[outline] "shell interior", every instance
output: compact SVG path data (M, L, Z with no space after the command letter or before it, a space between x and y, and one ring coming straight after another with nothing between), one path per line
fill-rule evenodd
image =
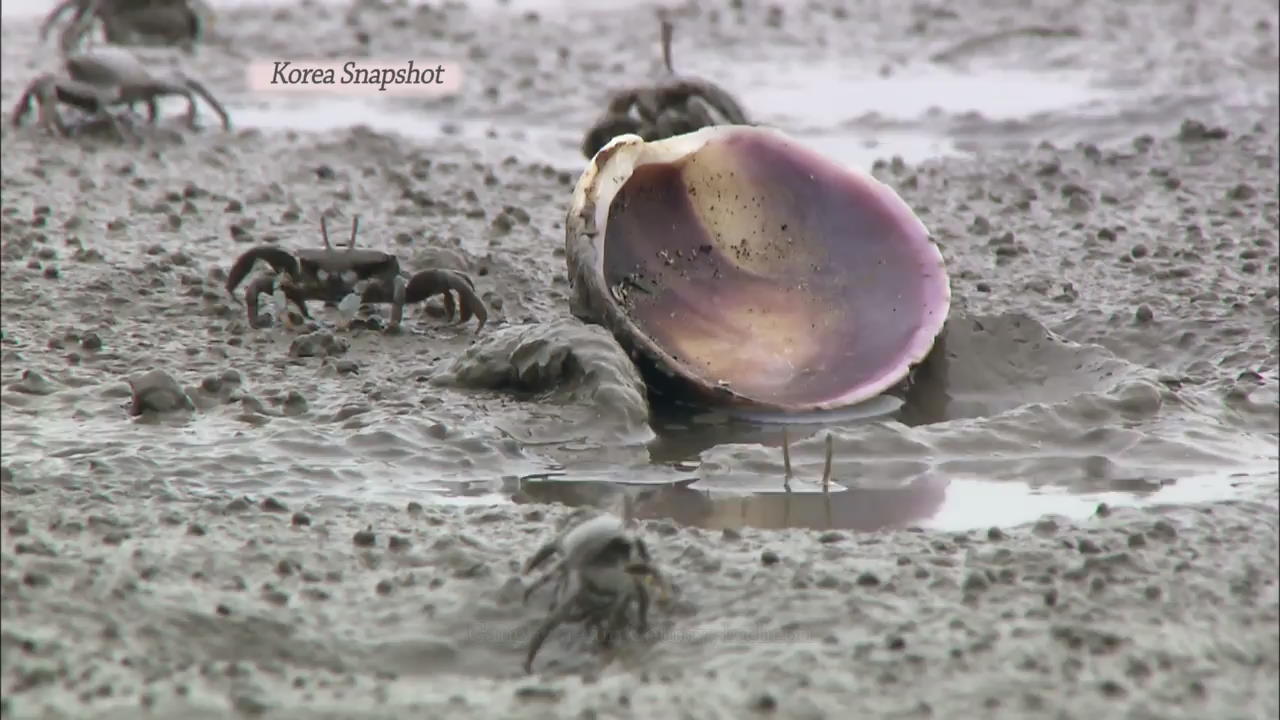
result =
M905 377L909 366L922 360L942 326L949 307L948 283L941 257L923 225L892 190L875 179L840 166L770 130L742 127L710 134L697 148L667 161L638 163L608 203L602 261L605 285L628 318L669 357L673 371L699 383L726 388L753 403L788 409L821 409L850 404L878 394Z

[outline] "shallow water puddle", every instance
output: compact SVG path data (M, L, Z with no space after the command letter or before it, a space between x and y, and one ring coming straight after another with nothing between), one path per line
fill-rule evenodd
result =
M868 77L831 62L825 67L805 66L785 75L776 69L754 75L751 83L726 84L748 88L740 96L747 108L789 108L789 112L760 113L758 121L784 129L841 162L864 169L878 159L898 156L911 163L935 157L973 152L973 148L952 133L961 126L968 135L1003 121L1058 111L1080 113L1105 101L1105 93L1090 87L1085 74L1016 72L1011 70L985 72L980 75L963 74L931 66L908 70L886 77ZM258 95L253 105L228 105L239 126L266 130L329 131L359 125L429 141L451 136L461 140L482 140L501 154L541 155L532 159L558 167L581 166L577 134L565 134L554 127L534 128L514 120L458 121L450 116L433 117L418 107L410 110L392 100L357 98L289 98ZM738 73L751 74L751 67L736 66ZM841 87L840 93L830 93L830 87ZM959 126L949 120L964 120Z
M434 115L420 107L408 108L396 102L363 98L326 97L322 98L272 97L258 94L253 105L228 103L227 108L238 127L272 131L325 132L362 126L374 131L398 134L419 140L440 140L471 141L474 146L499 160L507 156L518 155L527 162L536 162L559 167L576 167L583 163L576 144L551 129L521 125L517 119L496 118L462 122L451 116Z
M929 474L898 488L846 488L834 484L824 494L816 478L793 479L790 493L783 489L780 479L774 479L769 489L759 488L759 477L709 483L699 480L645 487L643 482L627 482L634 492L636 517L647 519L665 518L684 525L714 530L747 527L765 529L802 528L818 530L837 529L867 532L915 527L950 532L1017 526L1050 515L1081 521L1093 516L1102 504L1115 508L1217 502L1255 497L1257 485L1275 477L1275 472L1260 468L1253 472L1224 472L1188 476L1176 480L1144 482L1148 489L1142 492L1116 491L1077 493L1058 486L1034 487L1026 483ZM522 490L539 501L583 504L574 500L605 498L617 482L600 479L596 481L525 481Z
M908 162L920 162L936 156L973 152L956 137L959 127L953 120L960 119L967 130L1050 113L1078 114L1106 103L1110 95L1093 86L1087 73L1049 73L1002 69L971 73L961 73L934 65L915 66L872 77L860 66L830 60L787 69L772 62L768 67L734 66L752 79L730 85L744 88L739 95L747 108L756 109L760 121L783 128L843 162L858 167L869 167L876 159L897 156ZM732 83L732 74L723 80Z
M1091 87L1087 73L1047 73L1007 69L985 70L981 74L962 73L929 64L905 68L886 75L868 76L860 67L832 61L784 70L771 65L769 73L760 68L752 83L742 83L741 99L751 108L784 108L764 116L769 122L799 129L812 128L855 127L864 123L908 122L949 114L979 113L990 120L1014 119L1051 111L1074 111L1106 100L1106 93Z
M122 408L120 417L106 414L74 418L43 412L39 418L6 409L0 429L5 438L3 456L6 466L21 467L23 472L57 479L101 472L132 477L138 482L172 483L192 492L227 492L301 500L322 496L403 504L410 499L425 503L439 496L452 503L474 503L485 497L500 503L510 499L494 495L502 484L492 471L476 470L475 461L518 477L544 474L555 464L536 455L503 453L501 459L477 460L458 447L429 445L413 441L413 431L389 422L380 429L337 429L330 425L301 426L282 418L259 416L253 425L232 412L204 411L187 421L176 415L158 420L127 419Z
M1035 488L1022 483L999 483L973 479L955 479L948 491L948 499L936 514L920 523L920 527L950 531L977 529L989 526L1010 526L1034 521L1045 515L1063 516L1079 522L1095 515L1100 504L1110 507L1144 507L1171 504L1211 503L1252 497L1251 487L1269 475L1262 469L1255 473L1226 472L1185 477L1175 481L1153 482L1149 493L1109 492L1074 494L1063 488L1047 487Z

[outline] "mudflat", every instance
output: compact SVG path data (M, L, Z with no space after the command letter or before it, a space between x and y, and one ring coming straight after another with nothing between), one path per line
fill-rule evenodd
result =
M567 196L585 162L576 147L609 88L644 77L658 62L652 9L381 4L219 7L215 41L184 62L230 109L234 130L185 131L176 116L133 147L103 135L57 141L30 127L3 127L0 550L0 684L4 717L691 717L1273 718L1280 710L1278 495L1278 12L1273 3L1033 2L1011 7L874 3L845 9L737 3L680 12L675 64L737 90L752 113L868 169L903 195L939 241L953 282L953 316L941 344L898 417L791 434L800 492L782 498L776 430L764 439L655 418L638 373L607 333L569 318L562 247ZM445 322L438 300L409 312L404 334L333 328L336 311L313 307L328 329L253 328L222 286L233 259L256 243L318 247L322 211L333 232L358 213L363 246L395 252L407 268L467 271L491 310L485 330ZM586 504L615 511L624 493L676 591L649 636L601 654L568 629L547 641L532 677L520 672L526 642L545 614L545 599L521 604L520 563ZM327 55L460 62L467 77L454 97L395 101L357 126L324 127L324 99L267 100L245 88L246 62ZM1087 100L1033 112L928 110L921 88L985 87L993 107L1036 84L1065 74L1088 75ZM7 110L54 54L35 40L38 18L5 16L0 91ZM1049 497L1108 493L1127 500L1010 523L1000 487L1031 487ZM191 406L132 418L130 380L159 370ZM843 493L814 494L829 430ZM980 492L997 493L958 527L937 527L938 515ZM842 103L830 87L873 88L895 112ZM1192 502L1146 501L1193 486ZM919 65L950 74L933 85L920 79Z

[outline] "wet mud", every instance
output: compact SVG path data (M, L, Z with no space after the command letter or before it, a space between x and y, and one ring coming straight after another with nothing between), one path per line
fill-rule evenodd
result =
M231 111L230 133L202 108L200 131L183 129L179 101L136 147L100 129L57 141L30 127L3 126L0 550L0 653L5 717L478 717L899 717L1273 717L1280 709L1277 601L1278 269L1277 8L1262 2L912 6L690 5L677 14L677 65L735 91L750 114L890 183L938 239L952 279L953 313L934 353L905 389L834 422L735 423L646 392L644 378L607 333L570 318L563 227L584 133L611 88L657 71L657 25L648 7L512 3L221 6L213 42L194 57L153 56L191 67ZM680 591L650 638L601 655L567 629L546 643L533 678L519 672L524 646L546 607L519 603L518 565L573 512L556 504L632 512ZM347 328L338 310L311 302L315 323L292 326L265 296L271 327L255 328L223 286L235 257L261 243L292 250L318 247L320 214L336 229L361 216L360 246L396 253L405 269L465 271L490 311L484 329L450 322L438 297L407 311L402 333L381 333L385 307ZM331 57L433 57L463 63L467 76L457 97L375 103L267 97L247 91L245 61L319 54ZM6 3L0 92L6 112L54 53ZM831 487L820 487L828 435L836 458ZM783 489L784 428L795 475Z

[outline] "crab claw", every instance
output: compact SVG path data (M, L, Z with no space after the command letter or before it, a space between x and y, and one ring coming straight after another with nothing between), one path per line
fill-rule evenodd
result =
M474 283L468 275L454 270L438 269L422 271L412 276L405 290L405 303L409 304L423 301L435 295L442 295L447 316L453 318L456 307L459 317L458 323L464 323L474 316L478 321L476 333L483 328L487 320L487 310L475 291ZM457 293L459 299L456 303L450 291Z
M256 262L260 260L269 264L278 273L285 273L298 280L300 272L298 262L291 254L277 247L269 246L258 246L247 251L236 260L229 271L225 287L228 293L234 298L234 290L247 276Z
M310 318L305 306L305 298L299 289L290 283L278 284L280 272L297 281L301 275L297 259L287 252L279 248L270 246L258 246L247 251L236 260L229 272L225 287L232 300L239 304L239 299L235 297L234 290L245 278L258 260L266 261L276 271L277 275L257 278L246 287L245 296L246 313L251 327L256 327L258 322L258 300L260 295L265 294L275 295L277 291L284 293L285 297L297 307L304 318Z
M640 122L628 115L625 109L615 111L611 107L589 130L584 137L581 149L584 155L589 158L593 157L608 141L617 136L630 133L639 134L641 127Z

